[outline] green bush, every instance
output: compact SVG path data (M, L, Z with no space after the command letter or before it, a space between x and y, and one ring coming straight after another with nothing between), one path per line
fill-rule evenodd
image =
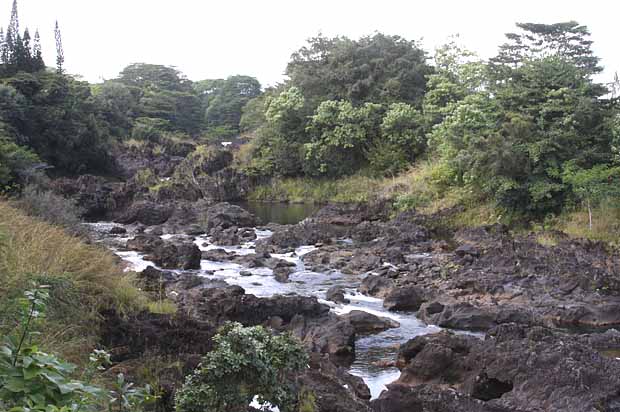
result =
M152 400L150 388L134 388L131 383L126 382L123 375L119 373L112 391L90 384L96 372L105 368L105 364L109 363L109 355L103 351L96 351L90 356L90 365L79 374L75 365L64 361L55 355L42 352L35 343L38 335L38 329L44 321L49 295L48 286L35 284L32 289L25 291L24 298L20 300L20 314L18 326L0 345L0 408L14 412L67 412L100 410L108 405L110 412L140 412L144 404Z
M297 406L300 392L293 376L307 365L307 358L304 350L298 341L288 335L273 335L262 326L244 327L238 323L227 323L214 338L215 349L204 357L201 364L188 378L176 396L176 412L245 412L255 396L260 404L269 403L277 407L283 412L293 412Z

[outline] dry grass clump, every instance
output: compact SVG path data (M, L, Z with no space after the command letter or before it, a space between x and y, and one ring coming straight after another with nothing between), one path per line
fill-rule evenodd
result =
M49 305L49 314L44 341L61 346L65 349L70 347L69 342L79 346L97 336L97 321L102 310L113 309L125 314L140 309L145 306L145 299L140 291L134 286L132 275L123 273L114 254L101 246L88 244L79 238L71 235L61 228L29 216L4 201L0 201L0 331L13 327L15 304L25 289L29 288L33 281L48 284L52 287L52 299Z

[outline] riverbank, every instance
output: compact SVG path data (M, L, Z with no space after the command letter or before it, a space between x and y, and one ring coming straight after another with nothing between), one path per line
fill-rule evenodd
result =
M553 242L553 236L548 233L560 232L565 233L574 238L584 238L597 241L602 241L617 246L620 242L620 206L605 201L592 210L593 221L590 228L588 210L582 205L574 205L567 208L559 214L536 219L512 213L497 207L490 201L465 188L442 184L437 165L431 162L420 162L417 166L397 176L384 178L370 177L360 174L338 179L274 178L267 184L259 185L248 192L248 200L256 202L276 202L323 205L329 203L383 203L393 214L411 210L426 216L442 216L441 226L454 230L496 223L504 224L519 233L537 232L542 242Z
M213 333L213 326L229 320L249 325L262 324L277 332L294 333L316 359L305 382L316 391L317 411L401 411L418 405L442 411L582 411L599 404L609 412L616 401L613 390L620 363L607 355L620 347L620 336L612 329L620 325L620 258L601 244L559 236L554 244L543 245L535 235L519 235L498 224L436 235L430 217L409 212L390 219L385 210L361 205L327 206L298 224L257 226L251 215L237 207L220 203L207 209L208 220L201 233L180 224L96 224L98 236L129 264L128 268L138 271L148 292L173 301L179 313L188 316L172 338L167 327L148 319L152 335L147 343L133 335L144 328L146 319L109 331L107 343L127 348L124 357L167 350L162 338L182 348L186 366L198 347L195 338ZM577 370L587 371L587 380L551 379L555 376L574 376ZM536 355L534 363L522 366L532 346ZM563 341L570 343L557 361L549 358L555 356ZM581 385L585 382L597 389L587 396ZM446 400L446 385L457 396ZM332 403L335 395L341 400L336 409ZM176 383L167 381L173 391Z

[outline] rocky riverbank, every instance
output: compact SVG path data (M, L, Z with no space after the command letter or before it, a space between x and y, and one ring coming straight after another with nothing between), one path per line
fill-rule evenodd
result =
M208 347L208 338L224 321L238 321L246 325L266 325L276 333L289 332L300 338L311 355L311 367L302 380L317 393L319 411L424 411L620 411L620 384L617 380L620 361L608 355L620 347L620 335L612 329L620 324L620 257L600 244L570 239L556 233L556 245L541 245L534 236L516 236L500 225L463 230L438 238L433 236L426 219L409 212L390 219L381 206L329 206L296 225L270 225L257 231L255 218L238 206L219 204L205 208L205 221L186 214L182 223L171 215L156 225L135 224L101 228L98 237L114 247L136 252L142 262L154 263L140 273L146 290L174 300L179 312L168 320L150 314L127 325L120 340L111 327L108 344L128 348L125 354L166 351L166 341L184 349L187 369ZM390 330L401 333L392 360L382 358L382 368L398 367L401 375L375 401L363 380L347 371L356 358L356 340L388 335ZM351 299L359 301L364 295L383 308L381 313L363 306L347 307ZM419 322L419 330L401 326L402 322ZM452 332L423 326L422 322L456 331ZM458 331L477 331L476 337ZM393 312L396 317L381 316ZM386 349L384 358L393 353Z

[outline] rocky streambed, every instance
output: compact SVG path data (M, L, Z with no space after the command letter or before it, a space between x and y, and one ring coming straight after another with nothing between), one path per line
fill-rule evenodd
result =
M517 237L499 225L460 231L440 239L426 228L428 222L412 213L389 219L382 209L364 206L326 207L298 224L258 226L255 217L238 206L218 204L208 208L206 222L175 220L148 226L140 222L90 224L96 239L114 250L130 270L139 272L146 290L174 301L188 324L149 318L134 337L130 325L121 326L130 338L121 338L114 330L122 320L112 322L107 344L126 347L161 346L179 344L178 352L193 352L185 346L196 340L202 342L201 351L209 350L205 340L218 324L231 319L247 325L264 324L277 331L288 331L298 336L311 354L311 368L302 379L317 393L320 411L620 411L620 362L612 355L620 346L620 334L613 329L620 324L620 260L617 254L596 243L571 240L558 233L556 246L539 245L534 235Z

